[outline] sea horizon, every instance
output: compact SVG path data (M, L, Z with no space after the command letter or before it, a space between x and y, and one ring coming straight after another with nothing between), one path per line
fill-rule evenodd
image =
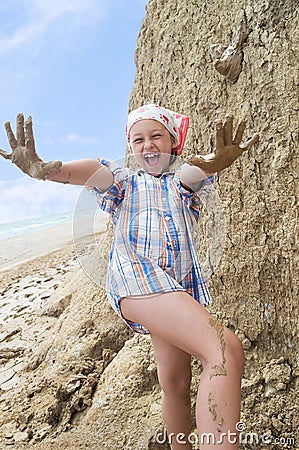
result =
M69 211L48 215L35 217L2 223L0 223L0 241L20 236L29 233L38 231L49 227L53 227L64 223L73 221L74 214L78 215L78 211ZM99 214L103 213L100 211L94 212L96 211L92 208L89 210L83 210L79 212L80 216L86 214L90 218L92 213L92 215ZM104 212L103 214L103 218L106 217Z
M74 211L68 211L66 212L58 213L42 216L33 217L26 219L22 219L1 223L0 224L0 241L3 240L8 239L22 235L27 233L34 232L41 229L53 226L67 222L73 220Z

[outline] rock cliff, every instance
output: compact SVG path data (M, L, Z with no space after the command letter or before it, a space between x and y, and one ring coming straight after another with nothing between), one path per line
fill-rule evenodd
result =
M245 118L248 124L248 138L255 130L260 136L260 142L229 169L219 175L217 185L227 220L227 238L224 253L211 284L218 307L235 328L240 328L252 343L270 354L283 354L294 362L298 332L296 315L298 294L298 195L298 60L298 3L294 1L277 2L245 1L176 1L154 0L149 2L146 16L139 36L136 53L137 74L130 102L131 108L152 100L188 114L191 118L191 126L184 154L207 152L213 149L214 119L223 117L230 111L236 119ZM237 81L232 84L214 68L210 51L212 45L221 44L225 47L230 45L234 34L242 25L249 31L242 50L242 70Z

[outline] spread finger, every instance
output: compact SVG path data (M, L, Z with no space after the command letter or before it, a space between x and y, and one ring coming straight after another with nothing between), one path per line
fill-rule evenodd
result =
M6 159L11 159L11 154L10 154L7 152L1 149L0 150L0 155Z
M238 125L234 140L233 139L233 144L235 144L240 145L243 137L244 132L246 125L246 124L245 120L241 120Z
M24 147L25 145L24 125L24 116L22 113L18 113L20 114L17 114L16 123L16 133L17 145L20 146Z
M232 143L232 134L233 120L233 116L231 115L227 115L224 122L223 126L224 142L225 145L231 145Z
M5 125L5 127L9 144L12 150L16 149L17 147L17 141L11 128L10 122L6 122Z
M250 139L240 146L243 150L249 150L253 145L257 143L259 139L259 135L258 134L254 134Z
M222 121L219 119L218 118L215 122L215 130L216 140L216 152L217 150L218 149L222 149L224 146L224 134Z
M26 146L32 155L35 154L35 145L33 131L32 117L30 116L26 119L25 124L25 130Z

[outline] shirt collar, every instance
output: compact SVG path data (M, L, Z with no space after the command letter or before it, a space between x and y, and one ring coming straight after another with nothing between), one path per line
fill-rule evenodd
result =
M156 176L152 175L147 172L142 168L141 168L136 171L137 174L146 174L150 176L154 176L156 178L160 178L164 176L167 176L172 175L176 172L171 171L167 171L162 173L162 174Z

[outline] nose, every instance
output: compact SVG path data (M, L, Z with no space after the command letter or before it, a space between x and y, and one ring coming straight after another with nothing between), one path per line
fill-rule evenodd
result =
M144 144L143 146L144 150L150 149L152 145L152 143L151 139L147 138L144 140Z

